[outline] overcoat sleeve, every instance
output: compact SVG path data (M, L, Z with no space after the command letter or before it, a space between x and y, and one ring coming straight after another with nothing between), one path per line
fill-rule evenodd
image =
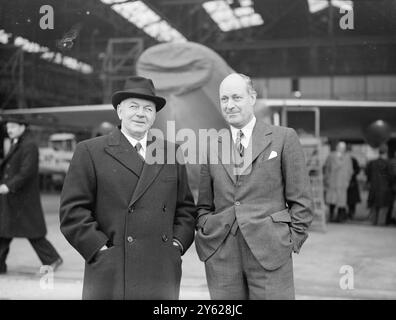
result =
M61 195L60 206L60 228L65 237L68 241L83 257L86 261L90 261L99 249L107 243L108 239L106 235L99 229L95 216L96 188L96 177L94 165L89 151L85 143L78 144L74 154L67 174L64 183Z
M183 253L187 251L194 239L195 226L196 212L196 208L193 196L189 186L187 173L186 166L183 162L177 162L178 178L177 200L175 216L174 223L174 238L181 242L183 249ZM177 150L180 152L180 149Z
M211 177L209 163L201 164L200 173L199 193L197 205L198 211L197 223L196 227L197 229L202 228L205 216L210 213L214 211L213 187L213 182Z

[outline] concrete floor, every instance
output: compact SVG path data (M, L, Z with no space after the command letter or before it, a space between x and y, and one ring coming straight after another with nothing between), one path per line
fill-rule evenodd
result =
M357 216L358 221L353 223L339 224L328 224L326 232L311 232L299 255L294 255L295 282L297 299L396 299L396 227L375 227L368 225L364 220L366 211L362 211ZM82 287L83 261L76 251L68 244L59 231L58 212L59 197L55 195L44 195L42 199L48 228L48 239L53 243L64 259L64 263L55 274L53 283L44 273L40 273L40 262L27 240L23 239L14 239L11 245L11 250L7 261L9 272L5 275L0 275L0 299L80 299ZM204 266L198 259L193 245L183 257L183 272L181 288L181 299L190 299L194 300L209 299L204 270ZM345 283L345 276L348 276L349 289L340 285ZM347 273L341 268L346 268Z

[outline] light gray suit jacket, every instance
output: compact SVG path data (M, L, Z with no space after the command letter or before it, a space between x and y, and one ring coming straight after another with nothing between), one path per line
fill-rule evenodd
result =
M195 241L197 252L201 261L206 261L218 248L233 227L235 220L249 247L262 266L268 270L273 270L279 267L289 259L292 251L298 253L303 243L308 236L307 230L313 218L311 188L307 171L304 154L296 132L290 128L269 125L257 120L250 143L245 152L248 156L244 165L246 169L238 178L234 173L235 165L224 160L222 152L217 152L218 160L208 150L208 163L201 166L199 195L197 204L198 208L197 229ZM219 137L217 148L221 148L222 144L231 142L224 139L231 139L231 133L227 138Z

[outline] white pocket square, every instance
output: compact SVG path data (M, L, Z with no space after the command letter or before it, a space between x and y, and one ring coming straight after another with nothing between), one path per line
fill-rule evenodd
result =
M271 151L271 152L268 159L269 160L274 158L277 157L277 152L275 151Z

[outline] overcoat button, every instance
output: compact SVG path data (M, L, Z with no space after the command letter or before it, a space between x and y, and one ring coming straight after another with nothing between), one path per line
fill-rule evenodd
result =
M168 240L168 238L166 234L162 235L162 240L165 242L169 241Z
M134 238L131 236L128 236L127 240L130 244L131 243L134 241Z

